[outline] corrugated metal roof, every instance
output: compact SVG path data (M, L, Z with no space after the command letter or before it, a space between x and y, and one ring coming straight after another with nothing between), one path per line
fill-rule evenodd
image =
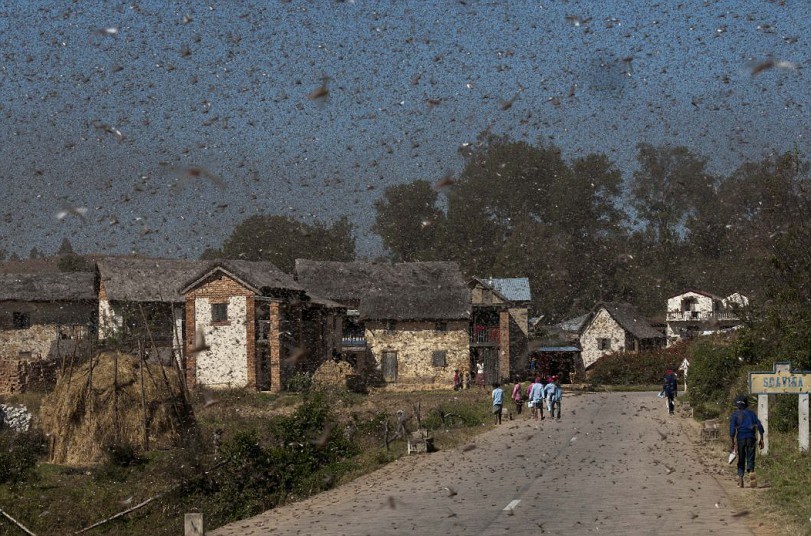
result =
M489 278L481 280L509 300L514 302L527 301L531 301L531 292L528 278Z
M580 332L588 320L590 319L591 313L587 313L571 319L566 320L555 325L558 328L564 331L575 332Z

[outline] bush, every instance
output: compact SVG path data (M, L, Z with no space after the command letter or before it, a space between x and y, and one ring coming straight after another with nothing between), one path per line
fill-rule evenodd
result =
M353 467L352 458L359 451L345 436L331 414L327 396L318 392L311 392L292 415L275 417L268 422L271 438L269 444L263 444L257 431L243 431L224 443L221 454L224 465L220 470L209 472L187 483L179 492L189 504L198 507L202 501L214 526L250 516L278 505L289 496L302 497L330 488L339 478Z
M685 349L684 345L677 345L669 348L643 351L636 354L614 353L603 356L590 368L588 376L590 382L607 385L630 385L661 384L665 373L667 369L677 370L684 357Z
M312 385L312 376L304 371L296 374L289 378L286 384L286 390L293 392L305 392L309 391Z
M0 435L0 483L16 483L25 481L35 476L35 469L37 461L47 453L47 443L44 436L40 431L34 430L26 432L16 432L9 430L1 430Z
M716 417L726 412L732 407L732 399L742 387L739 387L743 362L737 358L735 348L716 339L706 338L695 341L689 348L689 359L691 364L688 377L688 398L697 418L711 418Z

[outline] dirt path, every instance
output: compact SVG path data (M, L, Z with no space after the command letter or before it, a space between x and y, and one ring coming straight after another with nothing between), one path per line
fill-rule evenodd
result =
M671 533L751 535L746 513L734 507L717 477L702 464L690 435L682 432L678 417L668 417L661 401L653 393L601 393L564 397L563 420L535 422L524 418L506 423L476 439L475 443L456 450L403 458L376 472L309 499L212 531L211 535L314 534L378 535L383 534L563 534L661 534L663 530Z

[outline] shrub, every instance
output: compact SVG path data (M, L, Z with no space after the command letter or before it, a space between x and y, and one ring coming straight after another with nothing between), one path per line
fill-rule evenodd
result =
M739 389L736 385L740 381L743 362L738 359L734 347L712 338L707 338L694 341L689 347L689 359L691 364L688 377L688 398L697 418L707 418L716 417L731 409L731 400Z
M304 371L296 374L289 378L286 384L286 390L293 392L308 392L312 385L312 376Z
M618 353L609 354L602 357L595 363L589 371L589 380L595 383L609 385L629 385L660 384L667 369L676 370L684 357L685 349L684 345L678 345L668 348L643 351L636 354Z
M22 482L34 476L37 461L47 453L47 443L43 434L37 430L25 432L16 432L9 430L1 430L0 435L0 483L15 483Z
M270 444L263 444L257 431L242 431L223 444L221 455L224 465L221 469L201 475L187 483L179 492L189 504L196 505L205 502L205 508L215 526L252 515L275 506L288 496L303 497L331 487L342 475L353 468L352 457L359 451L344 435L331 413L327 396L319 392L311 392L292 415L275 417L268 422L271 438Z

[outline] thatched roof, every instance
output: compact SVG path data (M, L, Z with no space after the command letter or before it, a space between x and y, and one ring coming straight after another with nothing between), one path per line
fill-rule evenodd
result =
M77 272L73 273L0 274L0 301L33 301L38 302L95 300L97 296L95 292L95 274L84 272Z
M216 271L221 271L239 282L247 288L261 295L270 290L283 290L303 293L303 287L287 274L270 262L221 259L207 262L204 268L187 280L180 290L181 294L185 294Z
M359 309L360 317L367 320L457 320L470 318L470 291L464 287L439 287L405 286L394 289L392 293L376 291L362 298Z
M112 301L147 302L170 302L177 303L186 301L180 291L187 282L209 265L210 261L166 259L109 257L96 261L101 282L104 286L108 299Z
M627 303L600 303L595 309L595 314L600 308L604 308L621 327L630 333L636 338L641 340L665 338L665 335L653 328L648 320L640 314L638 310L632 305Z
M450 262L417 262L388 264L383 263L316 261L296 259L296 275L299 282L306 288L316 294L349 306L357 306L363 319L418 320L438 320L467 319L470 315L470 293L457 264Z

